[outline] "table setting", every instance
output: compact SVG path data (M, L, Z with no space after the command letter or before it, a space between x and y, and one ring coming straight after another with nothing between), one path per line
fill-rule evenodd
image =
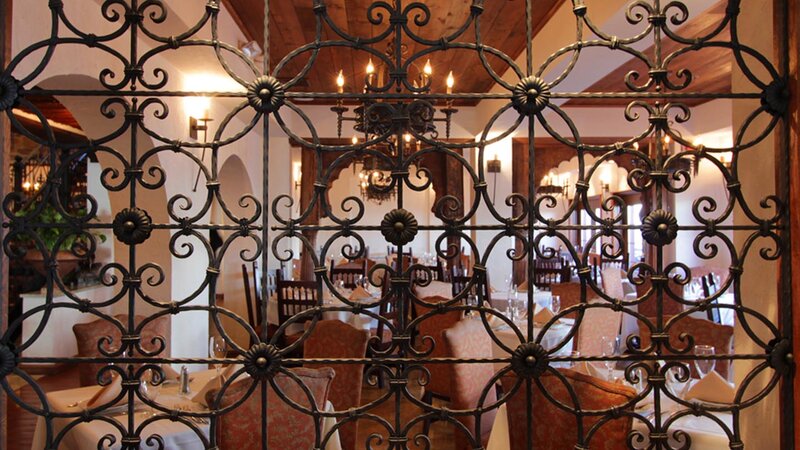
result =
M167 378L161 383L156 383L154 379L161 376L150 370L145 373L140 389L142 395L161 406L186 413L200 413L208 410L205 401L205 393L214 388L221 386L222 381L239 369L240 365L230 365L220 373L219 368L191 373L188 378L190 391L182 394L179 381L171 378L168 373L177 373L171 369L164 371ZM47 400L52 412L74 414L73 417L52 419L54 437L88 409L96 408L113 401L122 392L121 378L115 375L107 386L92 386L47 393ZM126 396L121 404L108 407L99 414L105 419L78 423L65 435L58 448L64 450L96 449L99 442L107 435L113 436L115 440L108 448L116 450L121 448L121 436L117 428L104 420L111 419L126 427L129 419ZM200 450L205 448L203 441L192 429L180 422L174 422L168 417L148 423L141 433L141 449L156 449L158 445L149 445L146 438L156 434L162 437L167 450ZM145 421L164 413L136 399L133 415L134 427L138 427ZM43 417L38 417L31 450L42 450L47 448L47 427ZM207 439L211 419L204 417L180 415L196 427ZM322 436L332 430L337 420L331 416L322 419ZM327 450L341 450L338 432L334 432L326 447ZM325 406L325 412L333 412L333 405L328 401Z

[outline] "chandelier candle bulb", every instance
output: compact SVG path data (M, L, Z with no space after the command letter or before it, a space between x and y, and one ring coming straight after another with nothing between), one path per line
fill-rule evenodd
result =
M343 72L344 71L340 70L336 79L336 83L338 88L338 93L341 94L344 92L344 87L345 81L344 77Z
M432 68L430 60L428 59L423 69L424 74L428 77L430 77L432 74Z
M447 94L452 94L455 81L454 78L453 73L454 72L450 71L446 80Z

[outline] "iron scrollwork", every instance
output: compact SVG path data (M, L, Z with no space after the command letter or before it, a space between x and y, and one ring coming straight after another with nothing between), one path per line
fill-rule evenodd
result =
M430 439L411 428L429 418L447 421L477 447L481 438L459 424L458 416L477 416L508 402L511 395L532 395L523 385L543 387L544 376L557 376L573 399L577 395L558 370L558 364L601 360L596 356L564 356L561 352L582 329L588 311L606 308L635 319L650 337L649 345L636 346L639 336L624 343L628 353L610 359L627 365L625 381L647 387L622 407L594 412L544 396L579 419L591 416L599 420L576 436L576 448L589 448L601 424L625 415L644 426L627 437L632 448L690 447L690 437L674 423L688 414L714 419L713 412L740 412L764 399L791 371L793 359L789 342L779 327L742 301L741 284L746 260L758 257L771 262L782 257L786 208L781 196L769 196L755 207L744 197L738 158L774 133L787 110L788 94L781 70L738 38L739 0L730 0L719 25L706 36L682 36L680 28L691 16L683 1L632 1L626 9L626 22L640 30L631 36L611 36L593 21L592 8L578 0L572 1L577 37L534 67L533 48L523 53L523 63L482 41L484 0L472 0L467 18L450 34L433 39L420 34L432 21L431 7L419 2L377 1L366 8L366 19L376 32L371 36L352 36L329 13L326 0L312 0L316 39L288 53L274 66L269 58L271 18L266 2L265 63L259 68L241 49L220 39L218 0L207 0L195 22L168 37L158 31L172 13L164 0L104 0L98 10L110 31L99 35L76 25L61 1L49 1L50 36L23 48L0 73L0 106L17 132L54 152L69 147L104 161L100 182L107 192L130 194L112 223L97 222L98 203L95 198L60 199L56 177L49 178L32 208L17 211L15 193L4 198L4 251L17 259L16 242L25 235L44 256L48 301L60 290L69 301L40 305L9 324L0 338L0 382L11 399L48 422L66 418L72 426L97 420L113 425L124 448L165 445L162 437L102 414L111 404L77 413L53 413L39 384L19 366L36 360L23 355L61 309L78 310L114 325L122 341L99 340L100 358L55 358L69 364L109 363L97 376L114 373L123 379L122 399L132 414L144 368L161 372L159 364L244 364L222 387L222 393L238 381L250 382L248 395L304 363L295 353L327 312L347 311L370 318L389 331L390 341L370 338L368 357L326 361L338 364L366 364L369 383L384 377L389 383L378 399L349 411L327 412L294 406L314 418L337 417L342 424L358 420L377 422L385 431L358 445L404 448L412 441L430 446ZM235 244L248 243L238 258L266 267L298 257L289 243L300 243L320 297L318 305L283 322L272 336L214 300L224 258ZM670 331L693 313L731 310L758 351L751 354L717 355L717 361L751 360L756 362L731 404L708 406L687 402L671 393L665 382L671 370L683 382L690 376L692 334L682 335L679 349L670 340ZM315 158L315 167L302 175L314 180L311 196L293 216L294 199L286 193L237 194L241 214L225 201L219 177L220 156L247 137L276 127ZM535 274L534 260L554 260L557 246L565 248L581 286L581 301L550 318L537 337L533 335L533 289L528 292L528 321L523 327L491 306L480 289L476 303L465 303L473 288L485 282L492 255L504 252L508 264L525 262L528 280ZM402 254L420 233L437 233L436 257L452 262L467 247L475 265L465 288L443 303L432 305L415 293L431 279L431 269L403 259L371 268L367 280L383 293L371 303L353 303L329 277L336 246L348 262L366 258L364 235L379 233ZM573 195L562 212L552 212L559 201L552 192L536 197L533 164L527 178L531 191L511 194L504 200L510 215L490 198L486 173L487 147L521 131L529 137L528 158L537 154L534 138L538 129L573 151L580 168ZM412 384L426 386L432 375L425 363L504 364L482 391L483 400L503 376L518 376L496 401L463 412L421 402L411 391ZM33 111L47 131L47 120L31 99L45 94L103 99L96 116L115 129L81 144L57 142L52 132L39 136L11 112L17 105ZM143 343L143 329L155 319L205 311L235 358L171 358L164 355L165 337ZM332 48L363 52L381 62L391 75L382 86L371 85L368 93L305 92L300 82L322 62L321 51ZM62 245L79 235L93 254L98 230L110 231L131 249L99 269L103 284L115 291L101 302L90 302L60 279L55 261L60 250L85 258L86 253ZM744 121L731 148L714 148L687 141L673 126L691 120L690 98L758 100L760 104ZM419 334L422 322L453 311L474 313L504 357L450 361L431 356L436 339ZM470 52L481 62L470 69L482 72L500 91L436 94L409 81L408 67L427 55L449 51ZM367 155L391 173L393 211L374 224L360 198L346 198L336 210L327 195L338 170ZM631 124L647 123L629 139L611 144L588 144L562 102L573 99L620 100L629 101L621 116ZM564 92L561 87L574 74L584 48L623 53L648 67L625 75L622 92ZM208 142L185 141L157 126L170 117L167 98L212 96L233 104ZM635 298L616 298L591 277L590 249L597 243L604 259L619 258L625 230L640 231L655 258L631 265L626 276L633 287L651 286ZM168 91L172 77L160 58L198 46L211 51L213 63L242 89L235 92ZM728 251L732 265L717 294L689 300L679 291L693 275L684 262L666 262L661 251L683 233L696 232L692 250L703 261ZM692 91L696 78L680 64L680 55L712 48L725 48L756 92L729 94ZM370 141L345 145L325 143L301 101L361 101L360 122L380 121L381 126L370 130ZM623 223L624 198L605 196L597 213L588 200L601 163L624 156L637 161L625 180L631 191L652 197L654 206L639 227ZM463 171L471 197L443 196L433 208L438 224L425 224L404 208L404 192L426 190L432 183L423 159L437 154ZM36 87L58 49L77 46L98 52L114 63L91 75L101 88L78 91L74 86ZM177 260L206 255L205 277L182 298L159 298L149 289L163 286L170 273L152 260L142 261L140 244L153 244L158 233L169 233L164 254ZM452 101L498 101L477 140L465 143L440 138L432 124L436 101L445 98L453 115ZM700 225L686 226L667 210L666 196L684 194L693 182L685 160L709 162L724 182L728 203L706 196L694 200L691 214ZM163 211L145 211L140 198L165 187L168 178L181 176L158 162L166 154L188 159L205 179L206 198L177 193L167 200ZM192 430L207 449L217 448L217 436L205 434L190 418L209 419L212 431L233 407L213 407L191 413L141 399L158 410L146 423L176 420ZM420 407L421 415L398 425L375 415L376 407L393 401L399 418L401 399ZM674 317L644 317L635 308L650 300L679 303L684 309ZM563 339L545 347L542 335L568 314L577 320ZM40 404L26 405L4 378L14 374L36 392ZM423 49L405 56L375 48L386 40ZM654 421L632 408L648 394L657 398ZM62 228L66 235L49 249L36 229ZM519 339L515 346L503 344L490 322L500 321ZM741 427L717 422L734 449L741 445ZM10 338L26 322L38 321L31 337L15 346ZM60 224L42 222L43 205L53 205L67 220ZM308 323L299 340L287 345L282 340L290 325ZM128 322L117 320L102 309L128 303ZM531 42L533 0L518 6L526 18L526 36ZM768 386L754 394L745 395L750 382L765 373ZM58 448L70 426L58 434L47 433L47 448ZM239 345L232 337L231 328L243 329L253 345ZM405 132L421 143L419 151L402 151ZM583 250L569 239L573 230L590 235ZM67 209L64 199L87 203L83 216ZM660 400L671 398L680 408L668 414L660 410ZM269 295L266 270L260 285L263 311ZM315 448L323 448L330 438L316 428ZM390 305L397 314L394 321L374 311ZM733 305L715 302L728 289L735 295ZM590 223L570 224L570 217L584 211ZM372 147L390 142L398 150L389 155ZM269 137L262 134L264 162L272 151ZM735 208L742 209L746 223L731 224ZM321 299L325 290L342 303L333 307ZM475 242L473 232L493 234L482 246ZM739 248L729 236L734 232L748 235ZM498 132L504 112L519 113ZM223 222L207 219L212 207L224 216ZM100 448L117 442L111 434L96 444ZM671 153L664 144L667 137L681 147ZM769 331L767 340L753 331L755 324ZM762 115L768 119L762 130L751 129ZM117 148L120 138L130 141L130 152ZM653 40L654 55L637 49ZM678 44L678 50L664 51L665 39ZM142 305L155 312L139 321ZM52 174L66 170L53 158ZM315 214L330 220L326 226L312 220ZM315 241L321 232L332 232L324 243ZM211 151L211 161L198 156L201 149ZM477 163L467 158L463 150L475 151ZM732 153L731 164L722 163L721 154ZM503 247L505 238L520 244L515 248ZM271 175L267 164L260 171L266 181ZM209 231L222 238L212 247ZM649 152L638 146L650 141Z

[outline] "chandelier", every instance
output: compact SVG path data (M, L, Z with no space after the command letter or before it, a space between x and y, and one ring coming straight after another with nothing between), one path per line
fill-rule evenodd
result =
M392 157L397 155L400 147L406 156L422 149L422 142L413 135L436 139L439 135L436 123L445 123L445 137L450 138L452 116L459 111L454 108L452 99L445 100L443 107L437 110L434 101L412 98L416 95L432 93L433 68L429 59L421 68L414 62L408 63L408 70L399 75L391 70L382 59L376 67L371 57L365 68L365 78L361 95L353 95L361 101L353 110L353 115L345 115L351 110L344 105L342 96L331 110L337 114L337 132L341 139L343 122L352 122L355 133L351 141L357 146L361 135L367 142L388 135L380 144L371 148ZM362 165L358 181L362 199L380 203L390 200L396 196L392 181L391 168L374 156L363 156L358 160ZM380 94L389 91L394 84L395 93L402 93L405 81L410 81L412 88L410 98L383 100ZM342 69L336 78L338 93L345 94L346 81ZM451 70L446 79L446 94L453 94L455 79ZM391 40L387 45L385 55L389 61L395 56L395 44ZM401 56L404 60L408 52L406 44L401 44ZM402 136L405 145L399 145L398 136Z

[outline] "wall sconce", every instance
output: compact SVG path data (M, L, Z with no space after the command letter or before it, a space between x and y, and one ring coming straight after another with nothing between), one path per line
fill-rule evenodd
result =
M498 159L498 155L496 153L495 156L493 160L491 160L487 161L487 172L490 173L496 174L501 172L501 160Z
M198 140L199 138L199 132L202 131L203 133L203 140L204 144L207 141L208 125L209 122L213 121L213 119L207 117L208 115L207 111L203 112L203 117L199 117L189 116L189 135L191 139Z
M497 177L500 172L501 174L501 162L498 157L498 153L495 153L494 160L487 160L487 172L493 175L493 182L492 203L495 203L497 182Z
M718 154L718 159L721 164L727 169L731 169L733 156L732 152L725 152Z
M302 162L294 162L293 165L293 173L294 185L295 189L300 189L302 184Z

